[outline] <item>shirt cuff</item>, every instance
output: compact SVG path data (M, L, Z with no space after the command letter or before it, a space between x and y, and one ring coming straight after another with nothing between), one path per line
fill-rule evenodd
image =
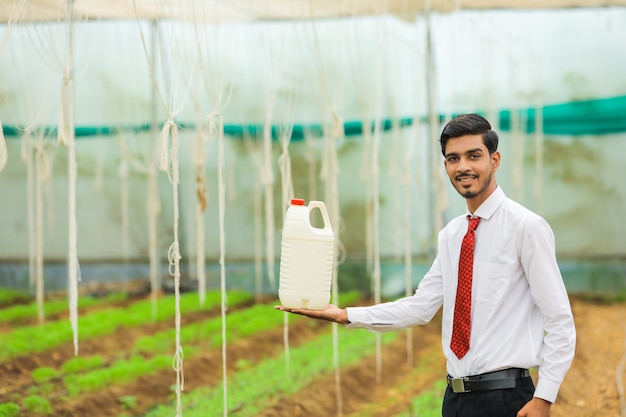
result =
M366 315L364 309L366 307L347 307L346 309L347 317L350 323L346 324L346 328L350 328L352 327L357 328L362 327L357 324L365 321Z
M535 390L534 396L545 400L551 403L554 403L556 399L560 387L560 383L554 382L544 378L538 380L537 386Z

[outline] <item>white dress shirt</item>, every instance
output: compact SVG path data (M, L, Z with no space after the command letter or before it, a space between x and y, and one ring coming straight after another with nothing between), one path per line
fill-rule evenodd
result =
M440 231L438 239L438 254L414 294L394 301L366 307L349 307L347 311L349 321L348 328L363 328L378 332L397 330L429 322L443 304L442 344L447 363L447 372L453 377L464 377L507 368L539 368L538 381L534 396L554 402L563 379L574 357L576 332L568 296L555 258L555 241L551 228L544 219L506 197L499 186L472 215L482 218L476 231L474 263L470 349L462 359L458 359L450 348L461 242L467 230L467 214L453 219Z

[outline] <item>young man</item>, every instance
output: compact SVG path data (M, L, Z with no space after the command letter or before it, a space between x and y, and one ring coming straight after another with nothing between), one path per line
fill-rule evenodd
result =
M446 125L441 135L441 146L446 171L454 188L466 199L467 213L448 222L438 235L438 254L413 296L371 306L342 308L332 305L321 311L275 307L280 310L344 324L349 328L363 328L378 332L395 330L428 323L442 306L442 346L447 361L448 383L442 409L443 417L547 417L565 375L573 361L575 346L575 327L567 293L556 261L554 235L544 219L506 197L496 180L496 172L500 163L500 154L497 150L498 136L484 118L475 114L459 115ZM529 375L528 368L539 368L536 389Z

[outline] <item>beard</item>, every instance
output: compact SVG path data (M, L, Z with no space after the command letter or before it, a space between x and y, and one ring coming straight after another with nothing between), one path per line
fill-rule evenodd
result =
M475 197L479 195L487 190L492 180L492 174L490 173L485 182L481 184L480 185L479 183L480 189L476 190L477 191L467 190L455 186L455 188L460 195L466 199L470 199Z

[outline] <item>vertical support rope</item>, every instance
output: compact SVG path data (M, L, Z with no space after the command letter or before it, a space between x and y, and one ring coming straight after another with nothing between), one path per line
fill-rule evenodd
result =
M58 139L59 143L67 146L68 152L68 265L69 309L70 321L73 333L74 354L78 356L78 314L77 310L78 296L78 284L80 277L77 253L76 191L77 170L74 115L73 56L73 0L69 0L65 22L66 26L67 43L66 60L64 68L64 73L61 91L60 122L58 132Z
M226 319L227 305L226 278L225 273L225 188L226 186L224 177L225 163L224 138L224 130L223 121L218 112L211 119L212 131L217 132L218 152L218 200L220 257L219 259L220 269L221 307L222 329L222 361L223 383L223 412L224 417L228 416L227 361Z
M526 124L520 111L511 111L511 144L512 148L511 152L512 156L512 180L514 191L513 191L516 195L515 200L521 203L524 201L524 194L523 190L524 186L524 177L523 170L525 133L523 130Z
M402 181L404 185L404 200L403 204L404 210L404 222L403 226L404 234L404 253L405 275L405 296L409 296L413 293L412 276L412 265L411 216L411 209L412 211L411 198L412 194L411 189L411 169L414 149L417 138L417 124L414 124L411 131L413 133L408 139L407 146L403 147L404 151L402 165ZM407 330L406 348L407 350L407 364L410 368L413 364L413 329L412 327Z
M536 106L535 113L535 134L534 138L535 152L535 188L534 186L537 212L541 215L543 215L544 204L543 203L543 178L544 156L544 145L543 122L543 106L541 102Z
M335 236L332 283L332 299L334 304L339 304L338 271L339 260L342 260L342 247L339 236L340 218L338 187L338 173L337 142L345 136L342 120L333 108L331 112L332 122L330 131L324 132L324 140L323 167L322 174L325 181L325 199L328 204L331 223ZM332 323L333 355L333 361L335 373L335 388L337 407L337 413L338 417L343 416L343 398L341 386L338 323Z
M338 195L338 185L337 143L339 139L345 136L343 121L336 109L337 103L331 96L341 91L341 82L331 87L323 67L320 67L318 72L320 76L321 92L330 112L331 120L330 132L324 131L324 149L322 161L322 175L326 180L325 199L330 207L329 214L335 235L335 250L332 286L333 292L332 299L335 304L339 304L338 291L338 258L344 255L339 251L343 249L339 236L340 215ZM338 335L338 323L332 323L333 345L333 358L335 370L335 378L337 409L338 417L343 416L343 400L341 388L340 365ZM313 36L312 40L318 61L323 62L315 24L311 24ZM311 15L313 15L314 1L307 1Z
M259 304L262 300L263 274L263 209L263 200L261 190L257 183L253 184L254 238L255 291L255 301ZM246 133L244 136L244 143L248 152L248 156L253 162L255 171L259 174L255 177L259 179L261 172L261 163L259 155L260 149L258 142L254 140Z
M43 183L49 180L51 175L50 165L41 135L37 139L37 143L34 143L34 139L30 130L27 130L22 138L22 158L27 166L27 184L29 247L29 286L35 289L39 324L43 323L45 319L44 312L44 283L43 264L44 220Z
M159 273L160 259L158 252L158 219L161 207L160 206L159 193L157 179L157 169L153 166L152 161L156 152L157 140L149 142L149 151L150 155L148 159L152 163L148 164L148 196L146 209L147 211L149 239L149 252L150 272L152 315L152 319L156 321L158 311L157 299L160 292L160 287L161 281ZM151 134L156 139L158 134L157 119L157 91L153 88L151 91ZM158 25L156 21L152 21L150 26L152 40L153 38L151 55L155 58L157 51ZM156 78L156 68L152 68L150 60L147 60L151 69L151 73L154 82ZM143 33L140 28L141 37L144 48L146 47ZM136 6L134 0L132 5Z
M43 194L42 187L43 183L51 175L43 142L40 136L36 147L35 162L35 221L35 239L36 243L35 248L35 261L36 297L38 308L38 319L39 323L44 323L44 288L43 259L43 245L44 241L43 220Z
M272 166L272 136L270 115L266 115L265 123L263 128L264 162L261 175L261 180L264 184L265 208L265 217L266 223L265 227L266 241L266 265L268 277L271 289L276 289L274 266L274 241L275 237L274 232L275 225L274 220L274 199L273 190L274 178Z
M156 321L157 309L157 300L159 292L160 283L159 276L158 233L158 229L157 222L161 207L160 206L157 178L157 169L151 168L148 172L148 194L146 210L147 210L148 224L149 250L150 274L152 313L152 319Z
M174 276L175 284L175 351L172 364L173 368L176 372L176 417L182 416L182 408L181 393L184 389L183 360L183 351L180 342L181 312L180 309L180 262L181 256L179 250L179 199L178 195L179 177L179 160L178 151L179 147L178 128L171 116L165 124L161 132L161 153L159 169L163 171L167 171L172 184L173 198L173 226L174 240L170 247L168 252L169 268L170 275ZM168 154L168 142L171 137L171 147Z
M129 256L130 246L129 242L130 238L130 226L129 203L129 165L126 156L127 154L126 143L124 135L120 135L119 143L121 152L121 158L118 167L118 173L120 180L120 204L121 226L121 234L122 258L127 260Z
M372 245L373 267L372 275L374 284L375 304L381 303L381 278L380 255L380 235L379 231L380 219L379 177L379 152L381 129L380 114L375 121L371 152L371 177L372 199ZM382 338L380 333L376 333L376 381L380 384L382 372Z
M21 138L21 157L26 166L27 176L27 194L28 216L29 251L29 288L32 290L35 286L35 275L36 261L35 257L36 247L35 224L35 199L34 195L35 181L35 172L33 158L34 152L32 144L32 134L29 129ZM37 308L44 308L42 306Z
M130 246L129 242L130 236L129 195L129 186L128 181L129 173L129 169L127 161L121 160L118 169L118 174L120 178L121 188L120 192L121 196L120 201L121 227L121 231L122 237L121 241L122 245L122 258L127 260L129 257Z
M371 187L369 185L372 175L371 171L372 167L371 158L372 139L371 122L368 116L364 116L362 123L363 147L363 157L361 171L362 179L366 185L365 196L365 232L366 254L366 270L369 277L373 269L372 224L372 212L373 208L372 203L373 195Z
M309 187L309 192L308 199L313 200L317 199L317 173L315 145L316 141L311 134L305 131L305 136L306 152L304 157L307 162L308 170L308 179L307 183Z
M433 179L429 183L429 187L427 195L429 200L429 213L431 229L429 235L429 255L433 258L436 248L436 237L443 224L443 212L447 199L446 189L440 164L440 156L438 148L432 144L432 140L428 140L426 149L427 157L427 170ZM425 4L425 22L426 28L425 45L426 55L425 53L427 105L428 123L429 128L428 133L429 138L437 137L440 122L439 119L437 99L437 85L432 28L432 13L430 1Z
M206 283L205 260L205 235L204 214L206 210L207 204L206 182L204 173L205 155L204 142L201 128L197 130L195 148L193 159L196 170L196 212L196 269L198 284L198 293L200 305L204 307L206 296ZM197 113L200 114L199 108Z
M263 278L263 253L262 236L263 232L262 228L263 224L262 215L262 208L263 202L261 190L258 186L254 186L253 191L254 217L254 240L255 244L254 248L255 272L255 301L260 303L262 298Z
M293 129L292 125L282 132L280 139L281 148L282 152L278 159L279 166L281 174L281 183L282 213L285 213L288 208L290 201L294 196L294 193L291 170L291 161L289 153L289 146ZM287 377L289 378L290 374L290 356L289 333L289 312L283 312L283 341L285 354L286 370Z

